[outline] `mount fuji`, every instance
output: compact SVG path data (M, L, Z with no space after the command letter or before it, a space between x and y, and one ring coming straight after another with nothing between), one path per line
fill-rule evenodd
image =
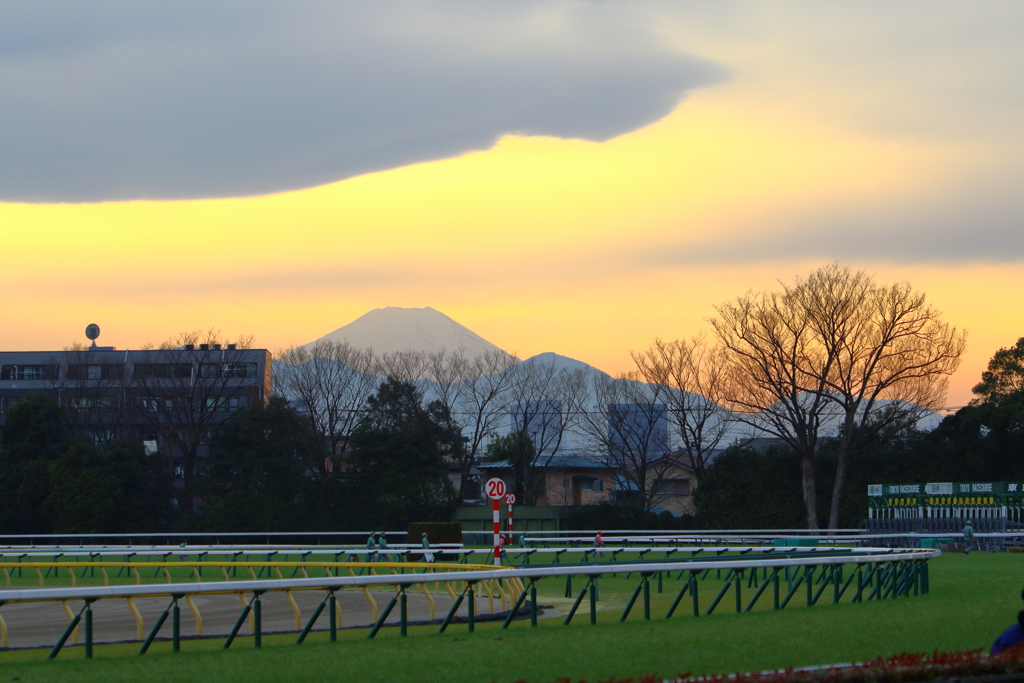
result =
M389 353L411 351L432 353L444 350L452 352L461 348L467 357L477 357L489 352L506 353L498 347L444 314L430 307L413 308L387 307L372 310L346 325L305 346L309 346L319 341L347 342L355 348L371 349L376 353Z

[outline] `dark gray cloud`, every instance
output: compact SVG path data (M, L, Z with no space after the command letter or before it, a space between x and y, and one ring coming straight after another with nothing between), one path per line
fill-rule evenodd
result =
M724 79L724 70L712 62L677 53L662 44L640 17L617 3L448 1L418 2L275 2L186 0L151 2L100 0L90 3L13 0L0 4L0 201L87 201L251 195L312 186L355 175L486 148L501 134L517 133L604 140L648 124L671 111L688 89Z

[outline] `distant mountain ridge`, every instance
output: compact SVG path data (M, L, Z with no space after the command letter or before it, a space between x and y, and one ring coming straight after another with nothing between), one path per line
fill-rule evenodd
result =
M442 351L453 352L461 348L467 357L477 357L489 352L508 353L444 314L430 307L418 308L384 307L372 310L348 324L303 346L309 347L319 341L347 342L355 348L371 349L377 354L412 351L431 353ZM589 375L608 375L602 371L583 362L552 352L545 352L523 360L528 363L551 364L561 372L583 371ZM741 442L758 435L756 429L737 422L729 431L727 443L735 440ZM942 416L930 411L918 421L918 429L928 430L935 429ZM832 416L824 421L822 434L832 435L838 428L838 417ZM428 395L432 394L431 380L421 380ZM596 397L591 397L587 404L596 404Z
M489 352L507 353L506 352L446 315L430 307L418 308L385 307L372 310L346 325L306 345L310 346L318 341L348 342L353 348L372 349L377 354L411 351L432 353L444 350L453 352L461 348L468 357L477 357Z

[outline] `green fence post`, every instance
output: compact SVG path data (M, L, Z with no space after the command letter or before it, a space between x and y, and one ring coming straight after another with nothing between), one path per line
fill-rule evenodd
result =
M828 585L829 581L831 581L833 577L833 572L824 571L823 567L823 579L820 586L814 596L811 602L811 605L815 605L825 589Z
M336 598L333 590L331 590L328 598L329 620L329 639L331 642L335 642L337 638Z
M705 613L705 615L709 615L713 613L714 610L717 606L722 598L731 586L732 581L727 581L724 585L711 604Z
M665 619L670 619L687 591L690 587L690 581L684 582L681 588L666 614Z
M66 629L49 654L47 659L54 659L58 654L64 645L67 639L78 624L81 619L81 612L75 615L69 623Z
M813 605L813 588L814 568L810 566L805 566L805 579L807 596L807 606Z
M568 625L571 621L583 599L587 593L590 584L584 587L577 597L572 607L564 620L563 625Z
M327 598L325 598L317 607L300 634L295 644L301 644L305 639L311 629L322 612L327 602Z
M691 591L693 613L694 617L699 617L700 615L698 591L698 585L696 577L696 572L691 572L689 581L691 586L690 593Z
M170 612L171 606L169 605L161 614L150 633L140 648L139 655L144 655L150 646L168 616Z
M637 585L637 586L629 600L628 600L623 612L619 620L620 623L626 620L643 586L643 582Z
M400 588L400 635L404 637L407 636L407 598L404 584Z
M179 596L173 596L172 619L172 651L176 653L180 651L180 610L177 600Z
M590 579L590 623L593 625L597 623L596 614L596 604L597 600L596 587L596 577L591 576Z
M260 592L254 592L253 605L254 629L254 648L261 648L262 644L262 629ZM175 605L175 609L177 609L177 605Z
M804 575L801 575L796 572L792 573L796 575L796 579L786 596L780 604L780 609L785 609L788 603L800 586L804 579Z
M769 584L769 581L767 577L765 577L764 581L761 582L757 590L747 606L745 611L749 612L755 604Z
M223 646L223 649L229 649L241 627L252 608L252 600L244 606L243 610Z
M648 621L650 620L650 581L649 583L650 573L642 576L643 580L644 604L644 619Z
M93 658L93 623L91 605L92 600L87 600L84 609L84 619L85 623L84 627L85 633L85 658Z
M468 592L468 632L472 634L475 630L475 611L476 607L475 602L474 583L469 583Z
M383 625L385 620L393 609L399 597L397 594L396 596L392 598L384 610L380 614L377 621L371 629L368 635L369 639L373 639Z
M531 627L536 627L538 614L535 580L532 580L530 588L531 614Z
M658 579L658 586L657 591L659 594L663 593L663 572L658 571L657 575Z
M572 575L567 575L566 579L565 598L571 598L573 593L572 586Z
M512 607L502 625L500 629L506 629L517 614L522 605L525 600L527 594L525 590L523 590Z
M735 604L736 612L739 613L742 611L741 604L741 594L742 574L738 572L735 582Z
M444 633L451 620L455 615L464 598L464 594L457 595L457 597L443 622L440 627L438 633Z
M780 610L780 577L778 573L778 569L775 569L772 579L774 599L773 604L775 610ZM788 566L787 571L788 573Z

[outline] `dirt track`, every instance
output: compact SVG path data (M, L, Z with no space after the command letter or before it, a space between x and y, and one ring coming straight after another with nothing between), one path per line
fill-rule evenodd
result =
M9 647L53 646L68 625L68 618L59 602L36 603L16 603L4 605L0 612L9 630ZM299 631L325 596L323 589L292 592L301 613L301 624L297 628L295 614L283 591L263 594L261 615L263 632ZM107 599L93 603L93 621L94 643L137 640L136 622L125 599ZM202 618L202 635L227 635L238 619L244 606L237 595L196 595L193 601ZM342 612L340 627L368 626L373 623L371 607L361 591L346 591L335 593ZM159 616L169 603L169 598L139 598L134 601L143 619L143 638L149 633ZM430 619L428 600L422 593L408 592L408 617L411 622ZM196 635L196 620L184 600L180 600L181 634L187 636ZM444 618L451 606L451 599L447 593L433 595L436 618ZM382 612L395 592L370 592ZM329 627L326 609L319 617L313 630L325 630ZM478 597L476 613L481 614L488 612L488 599ZM397 624L400 617L397 605L387 620L386 624ZM159 635L169 637L171 633L171 619L167 618ZM75 614L82 608L82 600L69 602L69 606ZM464 600L458 615L467 616L467 604ZM239 636L250 634L249 626L242 626ZM83 625L78 628L79 643L84 639ZM493 608L500 612L501 602L495 599Z

